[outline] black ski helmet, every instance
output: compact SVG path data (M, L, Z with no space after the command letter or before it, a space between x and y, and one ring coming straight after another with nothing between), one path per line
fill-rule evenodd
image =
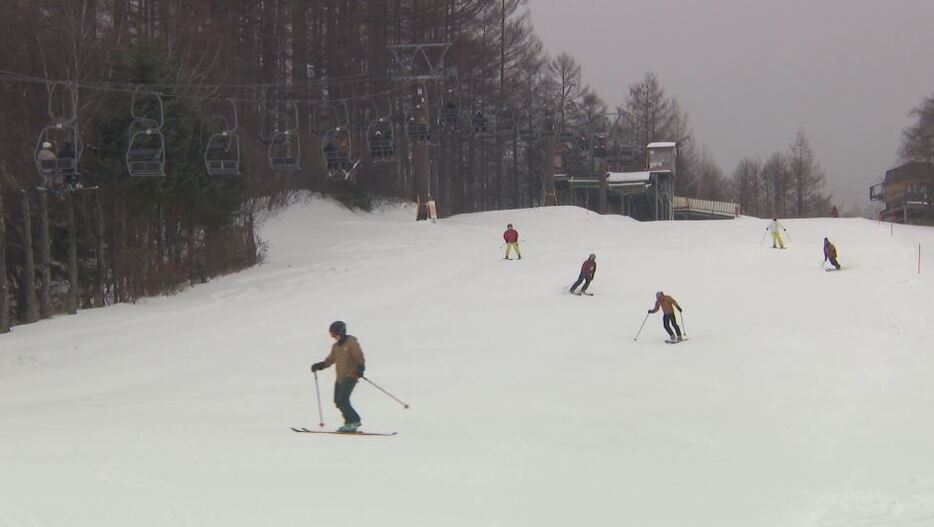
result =
M346 325L343 321L334 321L329 327L329 332L332 334L337 335L342 337L346 335L347 330Z

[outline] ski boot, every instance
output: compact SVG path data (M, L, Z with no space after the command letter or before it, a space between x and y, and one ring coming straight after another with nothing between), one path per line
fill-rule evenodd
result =
M356 433L357 429L362 424L359 422L352 422L350 423L346 423L340 427L337 431L343 433Z

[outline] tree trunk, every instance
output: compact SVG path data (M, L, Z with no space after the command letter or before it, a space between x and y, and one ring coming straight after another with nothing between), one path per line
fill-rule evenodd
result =
M23 220L23 236L25 260L24 281L24 293L26 308L24 315L26 323L32 323L39 319L38 303L37 299L35 279L35 267L33 246L30 205L29 195L24 191L20 192Z
M71 192L66 192L64 196L66 218L68 234L68 261L67 261L69 285L68 292L66 296L66 310L68 314L76 314L78 307L78 296L79 286L78 282L77 253L77 236L74 212L73 196Z
M9 283L8 283L6 263L6 250L4 207L2 187L0 185L0 334L9 332L11 324L10 317Z
M598 173L597 175L599 182L598 203L599 213L605 215L608 213L608 175L606 170L602 170L602 163L598 163Z
M423 220L428 219L428 203L430 192L430 145L420 141L414 144L414 160L416 191L418 208L417 215L417 220Z
M53 314L51 300L51 254L50 223L48 201L48 191L39 190L39 219L40 225L39 240L38 263L41 282L39 293L39 313L41 318L50 318Z
M441 137L438 151L440 159L438 165L440 167L438 177L438 194L436 198L439 208L439 217L446 217L450 216L453 210L450 198L450 162L451 154L450 150L452 137L446 133Z
M113 32L118 43L122 41L122 36L126 30L128 9L128 0L114 0L113 8L114 12L113 19Z
M549 125L546 122L546 129L543 134L544 152L544 157L545 195L543 199L543 206L554 205L558 205L555 186L554 171L555 137L554 131L550 129Z
M97 275L98 273L97 293L99 296L99 307L107 306L107 260L105 257L106 237L105 220L103 203L103 199L100 191L94 193L96 197L97 221Z

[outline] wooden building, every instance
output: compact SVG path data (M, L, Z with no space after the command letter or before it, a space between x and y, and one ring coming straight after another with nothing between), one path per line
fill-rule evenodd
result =
M923 162L911 162L892 169L886 172L884 181L870 188L870 200L882 202L884 207L880 214L884 220L907 224L924 225L934 225L934 168L934 164Z

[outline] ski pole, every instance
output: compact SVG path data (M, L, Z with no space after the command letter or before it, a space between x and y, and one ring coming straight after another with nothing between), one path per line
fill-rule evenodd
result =
M791 239L790 233L789 233L786 228L784 231L787 238L789 242L793 243L793 241Z
M684 336L687 336L686 326L684 320L683 311L679 311L679 312L681 316L681 320L682 332Z
M763 243L768 232L768 229L766 229L760 241L760 244L758 245L762 246Z
M315 381L316 395L318 412L319 416L319 426L324 428L325 424L323 420L323 416L321 404L320 392L318 379L317 372L313 372Z
M403 405L405 409L410 408L408 404L402 401L384 389L374 383L367 377L363 376L364 377L360 377L397 402Z
M646 315L636 335L633 340L636 341L641 333L642 330L650 314L651 313L646 313Z

